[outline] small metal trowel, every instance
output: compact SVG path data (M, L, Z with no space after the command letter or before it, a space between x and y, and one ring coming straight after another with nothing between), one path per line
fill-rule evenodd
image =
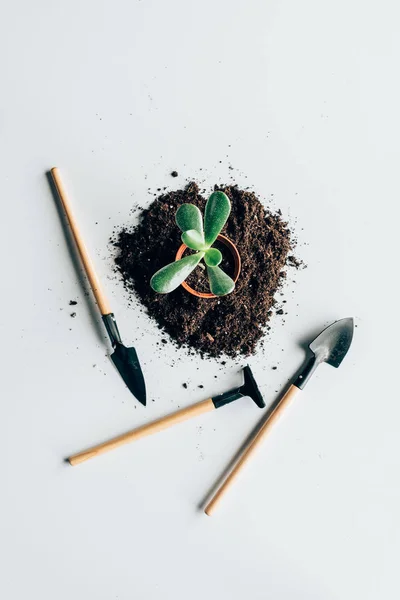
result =
M352 341L354 328L353 318L346 318L335 322L321 332L315 340L309 345L312 355L307 361L294 382L282 398L267 415L265 420L258 429L255 435L246 445L238 460L228 476L207 505L205 509L206 514L211 516L217 506L255 450L266 436L273 424L278 418L290 401L299 391L303 389L319 365L324 362L336 368L340 365L347 353Z
M100 281L98 277L81 234L58 168L53 168L51 171L52 177L67 218L89 281L105 326L114 350L111 359L119 372L126 385L133 395L144 405L146 405L146 389L143 375L135 348L131 347L127 347L123 345L113 313L106 297L101 287Z

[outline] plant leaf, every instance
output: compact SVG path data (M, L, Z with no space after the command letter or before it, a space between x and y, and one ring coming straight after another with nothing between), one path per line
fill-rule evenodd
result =
M183 232L191 230L197 230L204 240L203 226L203 222L202 215L198 207L192 204L182 204L178 209L176 213L175 219L178 226Z
M214 248L209 248L205 253L204 260L207 266L211 267L215 267L219 265L221 263L222 259L222 255L220 251L218 249Z
M229 199L226 194L220 191L213 192L208 200L205 208L204 229L206 246L211 246L216 239L226 222L229 216L231 208L231 204Z
M204 240L203 236L196 230L192 229L184 232L181 237L183 243L190 248L196 250L204 250Z
M213 267L207 266L207 272L209 280L211 292L217 296L221 296L226 295L232 292L235 287L235 283L221 268L217 266Z
M199 253L189 255L162 268L153 275L150 282L151 287L158 293L165 294L173 291L185 280L196 267L204 256L204 252L197 252Z

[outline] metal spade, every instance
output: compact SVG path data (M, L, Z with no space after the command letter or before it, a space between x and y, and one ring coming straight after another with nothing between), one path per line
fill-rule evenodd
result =
M320 333L309 346L312 355L307 361L297 377L286 393L269 412L254 436L249 441L228 476L206 506L205 513L211 516L217 506L253 453L266 436L274 422L275 422L294 396L303 389L319 365L324 362L336 368L340 365L347 353L352 341L354 326L353 318L346 318L335 322Z
M293 385L299 389L303 389L320 363L325 362L334 367L338 368L343 360L352 342L354 327L354 322L353 318L345 318L333 323L318 335L309 346L312 355L298 376Z

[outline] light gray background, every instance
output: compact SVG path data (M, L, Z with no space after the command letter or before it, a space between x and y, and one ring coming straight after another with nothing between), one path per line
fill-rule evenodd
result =
M1 297L1 391L0 596L6 600L103 600L210 599L339 600L399 599L398 565L400 516L398 358L399 78L399 11L397 1L210 1L157 0L77 1L3 2L0 21ZM288 316L272 318L273 329L263 350L249 360L269 404L304 359L300 343L337 318L354 315L358 324L352 349L339 371L324 366L285 416L213 519L203 515L198 505L262 414L248 401L241 402L73 469L62 462L66 455L239 383L239 364L228 360L226 368L156 344L163 335L134 304L130 308L122 286L114 274L108 239L114 227L136 220L129 213L134 203L146 206L152 200L146 188L179 187L194 176L210 190L215 182L227 182L231 174L239 184L251 184L268 206L280 208L299 234L298 254L309 268L291 276L285 289ZM45 174L54 164L61 168L79 220L127 341L136 343L153 401L143 409L124 388L106 355L108 348L90 299L86 297L71 258ZM78 299L76 320L70 318L69 299ZM179 180L169 177L171 169L179 170Z

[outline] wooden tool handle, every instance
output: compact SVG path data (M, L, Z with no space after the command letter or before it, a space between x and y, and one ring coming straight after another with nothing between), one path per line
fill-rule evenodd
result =
M242 469L250 459L253 453L266 436L272 426L282 413L284 409L299 390L296 386L292 385L291 386L262 426L254 438L250 440L240 458L224 482L207 505L204 512L211 517L218 504L222 499L224 495L232 485Z
M210 398L157 420L115 438L111 440L98 445L91 448L86 451L76 454L67 459L73 466L99 455L141 438L158 432L186 420L211 410L215 408L211 398Z
M69 222L78 250L99 308L102 315L110 314L112 311L108 302L102 290L101 285L85 244L79 230L77 222L73 213L67 193L61 178L60 173L58 168L52 168L51 173L58 193Z

